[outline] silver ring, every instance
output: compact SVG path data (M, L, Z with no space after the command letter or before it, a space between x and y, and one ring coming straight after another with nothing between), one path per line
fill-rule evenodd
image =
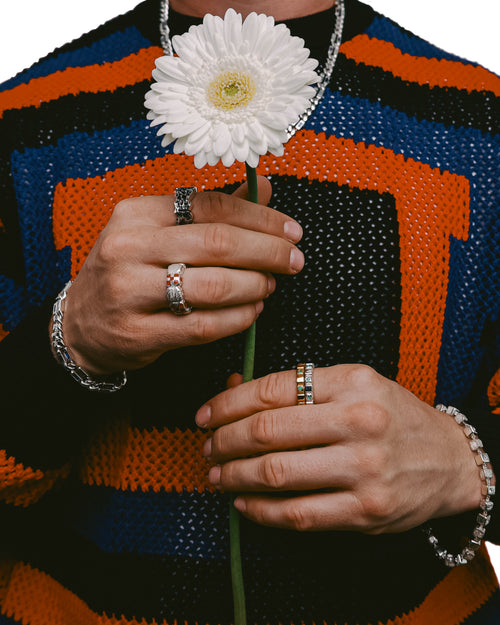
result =
M193 223L193 216L191 210L191 202L194 197L194 195L197 191L197 187L194 186L190 187L175 188L174 212L176 217L176 225L183 225Z
M305 404L314 404L313 383L312 379L313 375L314 364L309 362L310 363L305 363Z
M177 315L184 315L190 313L193 309L185 302L182 284L183 286L183 281L182 277L187 265L183 263L176 263L168 265L167 269L166 290L166 297L170 310Z

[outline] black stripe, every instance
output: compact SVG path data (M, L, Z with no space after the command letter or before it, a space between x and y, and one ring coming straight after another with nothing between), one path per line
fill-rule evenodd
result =
M57 364L50 350L48 327L53 297L28 315L11 334L0 343L0 354L2 389L2 418L0 424L0 448L6 450L8 456L12 456L27 467L40 470L57 469L66 463L74 461L96 425L112 415L118 406L125 402L125 396L119 393L111 394L91 393L75 382L65 370Z
M346 58L343 54L339 54L330 85L331 89L356 98L363 98L404 113L421 121L435 122L458 128L476 128L484 132L499 133L500 105L494 93L462 90L454 87L432 87L403 80L380 68L365 65Z
M446 575L447 571L426 546L420 529L397 535L366 536L346 533L322 533L302 534L261 527L242 521L242 546L249 621L259 623L294 623L347 622L365 625L402 615L421 603L430 590ZM61 526L59 509L43 510L20 511L16 516L2 513L6 530L2 535L7 544L0 547L7 555L25 562L47 573L86 602L93 611L138 619L230 624L233 617L228 559L212 559L142 556L131 553L104 553L93 544ZM106 507L105 489L94 488L95 504Z
M306 257L306 267L295 277L277 276L277 291L267 300L257 325L256 377L278 370L292 368L305 357L320 366L357 362L368 364L385 376L394 379L397 374L401 304L399 243L397 215L393 196L330 183L276 176L271 179L273 186L273 207L291 215L302 224L305 234L299 245ZM195 413L202 403L224 389L227 376L242 369L243 336L238 335L210 344L166 353L160 360L141 371L130 372L129 397L134 426L147 428L165 423L165 412L157 408L165 404L165 385L175 379L175 393L168 393L169 423L184 429L193 427Z

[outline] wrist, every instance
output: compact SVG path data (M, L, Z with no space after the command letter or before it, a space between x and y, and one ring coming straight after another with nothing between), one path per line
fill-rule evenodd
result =
M467 448L468 455L473 457L476 466L475 472L479 479L478 495L474 495L471 500L474 504L470 508L479 507L479 511L471 536L460 553L456 555L451 554L445 549L441 547L431 528L427 527L425 531L429 542L438 558L442 560L446 566L451 567L463 565L471 561L481 546L488 525L490 521L493 508L493 497L495 493L495 477L489 462L489 458L483 447L482 443L475 428L469 423L466 417L455 408L439 404L436 409L451 416L460 427L467 443ZM473 475L473 471L467 470L466 474L468 478ZM478 497L479 503L475 505ZM477 479L471 481L477 483ZM465 494L470 492L466 489Z
M89 390L94 391L113 392L121 389L127 382L126 372L124 371L118 374L108 375L91 375L89 371L77 364L70 353L66 344L63 332L64 306L68 290L71 286L73 282L69 281L64 287L55 300L50 326L51 346L52 351L58 363L65 368L74 380Z

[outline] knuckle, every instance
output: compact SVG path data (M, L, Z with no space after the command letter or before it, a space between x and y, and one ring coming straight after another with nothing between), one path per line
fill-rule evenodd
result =
M116 204L113 210L113 216L115 219L118 218L127 217L135 208L136 202L136 198L125 198Z
M227 227L224 224L212 223L206 226L204 241L205 248L209 255L216 260L222 260L230 258L234 254L236 242L235 237L232 237Z
M370 439L376 439L381 438L386 434L389 427L391 418L389 412L377 402L370 400L357 402L351 407L350 421L355 430L362 432Z
M215 457L223 456L227 447L226 443L228 439L225 428L219 428L213 433L212 440L212 456Z
M379 374L370 366L361 364L357 364L349 367L347 374L347 382L353 387L363 389L370 389L379 384L380 380Z
M274 413L265 412L256 414L253 419L250 428L250 435L253 441L255 441L261 448L268 448L276 438L276 417Z
M200 212L212 221L217 221L223 219L226 211L225 208L231 200L231 196L229 196L220 192L206 192L197 194L193 203Z
M375 445L366 446L358 455L357 460L359 474L365 482L371 481L372 485L375 481L381 481L388 473L388 462L390 458L390 454L388 454L383 446Z
M282 490L286 485L286 468L283 461L283 456L280 454L276 454L272 455L267 455L262 458L260 465L260 476L262 484L264 487L276 490Z
M212 316L204 314L199 314L192 317L191 320L192 324L191 329L191 335L195 343L200 344L212 341L217 336L216 331L216 325Z
M260 379L257 388L257 398L261 405L265 407L274 407L279 405L280 400L284 393L280 375L276 373L272 373Z
M316 528L314 511L307 505L303 502L291 501L284 511L284 515L285 523L288 528L303 532L312 530Z
M226 276L224 272L214 271L207 271L204 278L205 282L204 287L205 292L204 297L208 305L214 305L222 303L228 299L231 292L231 281Z
M364 519L365 531L375 533L379 531L386 521L391 516L394 507L391 495L387 488L380 486L375 488L371 488L369 492L364 493L360 498L360 502L362 509L362 514Z
M108 233L101 238L99 249L101 259L106 263L113 264L128 255L130 247L131 239L128 232L118 231L114 231Z

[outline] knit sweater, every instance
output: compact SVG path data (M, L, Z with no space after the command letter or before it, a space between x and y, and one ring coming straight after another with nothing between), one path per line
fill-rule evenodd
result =
M242 335L168 353L143 370L130 373L127 387L114 395L86 392L51 358L47 330L52 299L68 279L75 277L118 201L131 196L172 193L180 185L231 192L245 177L244 166L194 168L192 158L165 151L146 120L143 103L159 48L159 0L147 0L132 11L60 49L6 83L0 90L0 337L0 358L3 408L0 423L0 625L156 625L232 623L232 606L228 553L228 497L207 483L208 464L201 452L205 436L193 423L198 406L224 388L227 375L241 369ZM273 187L272 205L301 222L306 266L297 277L281 277L258 322L256 377L309 359L319 366L364 362L432 404L439 402L460 407L476 426L495 467L500 465L498 419L500 414L499 325L498 104L500 80L484 69L437 49L355 0L347 0L344 36L331 82L318 108L286 146L284 157L262 156L258 172L270 177ZM272 529L242 520L242 549L249 624L483 625L500 613L495 575L484 548L468 566L448 570L435 556L420 528L394 535L371 536L342 532L305 533ZM331 11L288 22L293 34L303 36L316 59L325 59L334 17ZM475 513L433 522L435 532L450 550L459 551L461 538L471 534ZM170 22L173 33L184 32L194 20L172 12ZM494 514L486 538L500 542L500 515Z

